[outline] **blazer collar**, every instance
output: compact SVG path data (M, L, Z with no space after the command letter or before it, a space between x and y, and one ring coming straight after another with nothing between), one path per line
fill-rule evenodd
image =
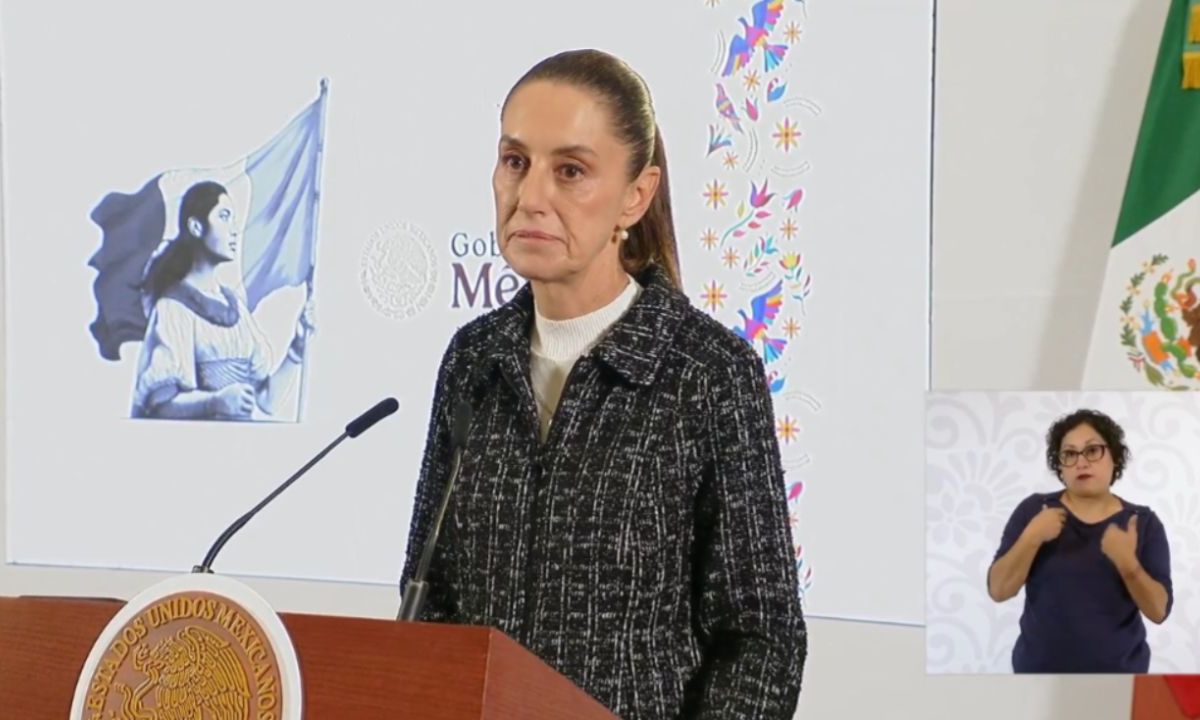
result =
M686 296L673 287L665 271L652 264L635 278L644 290L629 309L611 328L592 351L592 355L610 367L629 382L641 385L650 384L671 345L689 306ZM498 364L504 371L526 373L529 361L530 328L533 320L533 292L527 282L510 301L496 311L493 327L492 343L486 354L486 364L489 368Z

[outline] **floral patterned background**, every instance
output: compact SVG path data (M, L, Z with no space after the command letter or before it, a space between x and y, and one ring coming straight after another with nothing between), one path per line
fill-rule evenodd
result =
M805 425L817 422L823 403L793 373L796 355L802 350L813 279L804 248L815 239L805 228L806 188L811 179L811 134L822 111L819 103L805 95L802 81L793 73L803 52L801 42L809 28L807 4L777 0L730 1L705 0L715 27L715 42L720 51L711 67L713 100L704 152L706 175L703 191L692 196L706 222L697 243L704 253L720 259L720 268L689 278L695 304L723 321L759 353L766 368L776 416L774 424L786 474L786 486L801 598L806 600L813 584L813 563L805 550L801 508L812 458L801 435ZM696 252L696 246L685 249L690 260Z
M1146 621L1152 656L1150 672L1200 672L1200 396L1190 393L1142 392L1033 393L929 393L926 420L926 559L926 667L930 673L1011 673L1011 652L1018 635L1025 593L998 605L986 595L986 574L1008 517L1020 501L1033 492L1050 492L1061 486L1044 464L1044 434L1055 419L1083 406L1110 414L1124 429L1131 454L1130 465L1113 490L1128 501L1150 506L1164 523L1170 543L1175 602L1171 616L1160 627Z
M900 0L883 8L820 0L695 0L711 52L693 57L688 97L703 123L670 135L671 178L685 288L693 303L749 343L764 365L772 399L801 594L809 616L917 625L922 622L921 425L910 421L897 426L893 417L915 419L922 412L927 368L927 297L930 4L924 0ZM887 543L867 543L851 517L865 518ZM862 46L890 59L884 66L862 57Z

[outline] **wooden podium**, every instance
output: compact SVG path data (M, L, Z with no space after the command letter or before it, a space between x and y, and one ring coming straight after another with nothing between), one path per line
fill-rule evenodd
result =
M603 706L504 634L490 628L281 613L281 619L291 637L300 664L305 718L338 720L423 718L428 720L507 719L547 720L567 717L582 720L615 718ZM64 720L69 714L78 677L92 646L104 628L123 605L121 601L60 598L0 597L0 715L25 720Z

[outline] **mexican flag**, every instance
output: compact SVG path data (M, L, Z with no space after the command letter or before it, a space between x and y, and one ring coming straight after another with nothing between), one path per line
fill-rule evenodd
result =
M1127 390L1200 390L1200 194L1200 0L1172 0L1169 9L1108 261L1104 285L1091 339L1083 383L1085 388Z

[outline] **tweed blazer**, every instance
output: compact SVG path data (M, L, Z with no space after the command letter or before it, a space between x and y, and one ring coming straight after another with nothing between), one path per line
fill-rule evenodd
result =
M761 361L750 345L691 304L654 265L637 278L644 288L636 302L571 370L545 442L541 442L529 367L533 296L527 283L508 303L466 324L453 336L439 369L401 586L413 574L449 475L452 407L465 398L474 410L457 483L429 574L430 592L421 620L492 626L505 632L623 718L753 718L792 719L796 707L807 646L771 402Z

